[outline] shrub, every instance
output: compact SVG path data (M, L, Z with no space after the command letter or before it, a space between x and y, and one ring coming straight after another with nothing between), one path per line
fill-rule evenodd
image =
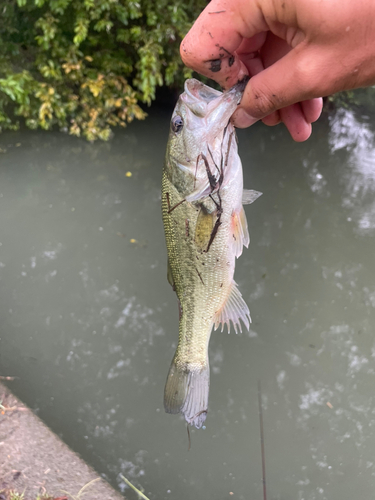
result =
M179 55L179 42L206 4L203 0L177 0L173 2L162 0L0 0L2 19L0 30L0 130L18 128L19 124L17 117L23 117L28 127L48 129L55 126L77 136L82 135L90 140L109 138L113 126L124 126L135 118L142 119L146 115L138 103L150 103L154 99L157 86L179 84L190 75L190 71L182 66Z

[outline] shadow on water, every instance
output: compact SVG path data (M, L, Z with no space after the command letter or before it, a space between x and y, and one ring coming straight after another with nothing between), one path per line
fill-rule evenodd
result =
M146 122L134 123L108 143L91 145L63 134L27 132L0 135L0 192L0 264L1 374L20 377L10 387L28 404L73 448L123 492L120 472L153 499L223 498L262 498L257 391L257 379L262 381L269 499L334 499L371 498L375 485L375 433L374 364L375 284L374 251L375 221L375 133L373 117L343 110L315 125L312 138L304 144L294 144L284 129L258 125L239 133L240 152L244 167L245 186L265 193L247 211L252 243L237 263L236 280L251 310L253 321L250 332L238 335L215 332L210 343L211 389L207 429L192 432L192 448L189 453L185 425L178 416L165 415L162 404L164 383L177 341L178 313L176 299L166 280L166 254L160 212L160 179L169 124L169 112L154 109Z

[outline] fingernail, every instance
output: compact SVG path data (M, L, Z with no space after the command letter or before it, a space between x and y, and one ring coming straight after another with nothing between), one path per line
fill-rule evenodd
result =
M242 109L238 109L233 115L232 118L232 122L235 127L240 128L246 128L250 126L259 120L258 118L255 118L247 113Z

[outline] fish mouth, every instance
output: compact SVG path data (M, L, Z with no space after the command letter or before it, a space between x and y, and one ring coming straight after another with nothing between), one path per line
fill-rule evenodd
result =
M222 92L212 88L195 79L187 79L184 86L185 93L182 97L184 101L193 112L198 116L202 117L206 115L207 111L207 107L209 103L218 98L222 95Z
M215 135L226 126L240 101L247 81L243 80L227 91L221 92L206 85L195 79L188 79L185 83L185 91L181 97L183 102L196 117L204 119L209 130Z

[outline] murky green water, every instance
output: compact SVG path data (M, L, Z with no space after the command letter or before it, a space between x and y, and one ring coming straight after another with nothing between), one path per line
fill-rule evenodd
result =
M252 243L237 263L236 279L254 318L250 334L213 333L210 346L211 380L209 411L205 430L192 430L192 447L189 452L185 425L179 416L165 415L162 404L164 383L177 341L178 313L176 298L166 280L166 254L160 212L160 178L169 123L169 111L155 110L146 122L133 124L107 144L90 144L61 134L26 132L0 135L0 184L0 374L20 377L10 385L66 442L131 499L137 496L120 481L120 472L154 499L262 499L257 383L260 378L263 394L268 500L346 500L372 498L375 485L375 137L374 116L358 116L347 110L316 124L312 140L296 145L281 127L271 129L259 124L239 134L246 186L265 194L247 210Z

